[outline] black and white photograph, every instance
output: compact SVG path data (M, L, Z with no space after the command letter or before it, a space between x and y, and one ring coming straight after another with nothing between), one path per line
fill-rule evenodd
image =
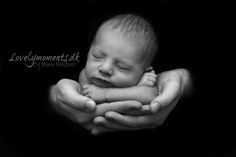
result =
M115 0L83 0L75 2L65 1L5 1L1 3L1 34L0 71L1 90L0 117L0 157L46 157L105 156L136 156L177 157L232 157L236 156L236 137L235 78L235 64L236 41L235 6L232 1L162 0Z

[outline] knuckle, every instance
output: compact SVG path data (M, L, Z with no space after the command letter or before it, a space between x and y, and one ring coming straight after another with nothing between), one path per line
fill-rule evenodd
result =
M154 78L152 79L156 79L157 77L158 76L154 75L150 77Z

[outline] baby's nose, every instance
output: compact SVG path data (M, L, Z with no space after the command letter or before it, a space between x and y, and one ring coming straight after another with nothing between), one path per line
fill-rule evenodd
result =
M112 65L108 62L106 62L102 64L99 68L99 72L105 77L109 77L113 74L113 70Z

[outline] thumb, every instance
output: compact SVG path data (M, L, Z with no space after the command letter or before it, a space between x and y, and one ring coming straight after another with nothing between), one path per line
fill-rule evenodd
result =
M80 111L89 112L87 113L93 112L95 111L96 105L96 104L93 100L81 95L77 95L77 96L74 101L75 102L71 104L72 106L73 107L80 110Z
M81 87L76 81L67 79L63 79L57 84L59 93L58 95L59 101L60 101L72 107L81 111L88 112L92 112L94 111L96 107L96 103L91 99L88 99L90 98L84 96L79 93L81 91Z
M177 99L178 99L181 91L180 86L181 85L175 82L170 82L168 83L164 86L162 91L160 95L159 95L152 101L150 106L150 110L152 113L156 113L161 109L170 105Z

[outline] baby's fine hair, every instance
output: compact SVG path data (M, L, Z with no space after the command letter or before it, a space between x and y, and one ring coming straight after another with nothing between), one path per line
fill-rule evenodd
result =
M132 14L121 14L123 15L118 15L113 17L105 22L104 23L103 25L108 25L111 30L116 31L120 33L125 37L132 40L133 39L141 39L144 45L144 49L145 53L144 53L147 58L148 55L150 59L151 60L147 62L151 62L154 57L156 53L158 48L157 41L157 37L151 25L147 20L140 16Z

